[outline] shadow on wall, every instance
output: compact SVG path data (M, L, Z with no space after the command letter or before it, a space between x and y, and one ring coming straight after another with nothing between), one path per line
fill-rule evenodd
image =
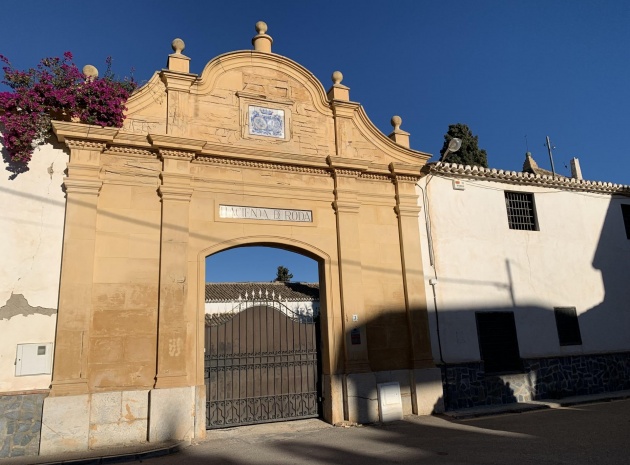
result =
M496 404L602 393L630 389L630 296L627 278L630 265L630 241L626 236L620 203L630 204L630 199L613 197L608 207L592 262L586 256L583 261L601 272L602 283L591 282L562 265L567 261L553 249L538 251L556 259L557 270L529 268L529 275L539 279L549 279L559 288L558 296L550 296L549 300L557 301L568 294L566 287L598 290L603 284L604 296L602 302L577 315L577 339L566 326L559 326L554 308L529 305L517 301L524 293L512 279L508 262L507 283L499 286L509 293L504 300L512 301L512 305L500 306L484 305L482 299L488 294L480 291L479 295L469 291L470 308L439 308L439 339L434 311L430 311L434 353L442 371L446 409L450 410ZM516 324L518 368L487 373L477 351L480 347L476 314L489 312L512 313ZM440 275L440 281L449 283L454 290L457 284L467 284L467 289L491 286L497 288L498 284L463 278L460 274L456 279ZM567 307L583 308L580 301L567 301ZM546 296L533 294L530 301L541 301ZM496 339L501 340L502 331L496 330ZM528 288L535 287L535 281L526 283ZM441 341L441 350L436 348L436 340ZM546 234L543 230L531 234ZM571 340L567 341L567 329Z

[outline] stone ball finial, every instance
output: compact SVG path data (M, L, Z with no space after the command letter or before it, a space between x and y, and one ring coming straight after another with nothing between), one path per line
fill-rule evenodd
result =
M343 79L343 74L339 71L334 71L332 74L331 78L334 85L340 84Z
M98 77L98 70L95 66L88 64L83 67L82 71L85 76L89 79L94 79Z
M265 35L268 29L268 28L267 24L263 21L259 21L255 24L255 28L258 34Z
M402 123L402 118L399 116L396 115L391 118L391 124L394 128L394 131L400 130L400 127Z
M177 54L181 54L185 48L185 44L183 40L179 38L175 38L172 42L171 46L172 46L173 51Z

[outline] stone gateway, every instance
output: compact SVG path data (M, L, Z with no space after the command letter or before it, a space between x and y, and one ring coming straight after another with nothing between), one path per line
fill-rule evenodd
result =
M227 53L210 61L199 75L191 74L183 42L176 39L167 65L129 98L126 125L121 129L90 126L71 122L54 122L55 137L69 148L66 215L52 388L44 403L41 454L136 442L203 437L206 433L206 389L204 371L204 265L206 256L241 245L271 245L303 254L318 261L320 280L320 339L316 378L319 386L320 415L329 423L378 421L377 383L399 382L403 413L428 414L441 407L441 372L434 365L429 338L415 184L429 155L409 148L409 136L394 118L395 129L388 138L377 130L358 103L352 102L340 72L333 73L333 84L328 91L300 64L273 53L264 23L258 23L253 50ZM249 312L241 318L259 318Z

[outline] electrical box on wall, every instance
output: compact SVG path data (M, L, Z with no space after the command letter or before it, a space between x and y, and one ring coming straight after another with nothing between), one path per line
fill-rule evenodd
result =
M29 343L25 344L18 344L17 349L15 367L15 376L21 376L45 374L51 374L52 362L52 343Z
M400 390L400 384L397 382L390 382L388 383L381 383L377 385L379 408L379 415L381 423L403 419L403 412L401 395Z

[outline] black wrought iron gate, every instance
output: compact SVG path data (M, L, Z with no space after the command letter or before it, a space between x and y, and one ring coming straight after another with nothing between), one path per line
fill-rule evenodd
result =
M210 429L318 416L318 347L316 322L312 314L296 314L280 302L239 303L231 311L206 316L205 341L205 374L207 409L207 428Z

